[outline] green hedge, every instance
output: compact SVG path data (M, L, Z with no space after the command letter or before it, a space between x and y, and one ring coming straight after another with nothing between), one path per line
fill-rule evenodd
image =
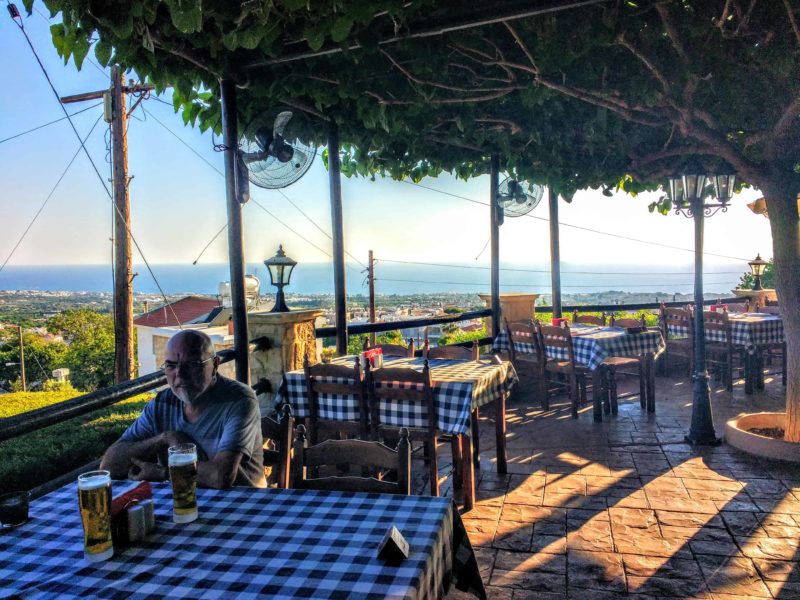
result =
M112 406L0 443L0 492L33 488L96 459L100 457L108 446L113 443L138 415L152 395L144 394L118 403ZM76 392L62 391L58 392L39 392L15 393L0 395L0 417L4 418L53 404L74 397Z

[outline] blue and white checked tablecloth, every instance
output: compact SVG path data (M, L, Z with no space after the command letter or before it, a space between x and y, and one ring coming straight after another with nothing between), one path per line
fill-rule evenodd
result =
M571 327L573 347L576 361L592 370L596 369L603 361L612 356L638 356L646 354L659 355L666 347L660 331L652 330L629 335L624 328L575 325ZM510 349L507 331L503 330L495 339L492 350L496 352L506 351ZM568 360L566 348L555 348L546 345L547 357L559 360ZM515 349L522 354L535 354L535 345L515 342Z
M779 344L784 342L784 331L782 319L776 315L753 313L731 313L729 317L731 328L731 337L733 345L742 345L748 353L753 354L759 346L771 344ZM716 330L706 330L705 341L718 342L726 342L724 331ZM669 334L678 337L685 337L688 329L669 325Z
M444 595L453 576L454 562L468 550L472 571L467 577L478 597L484 593L473 554L457 512L448 498L267 489L198 490L199 520L189 524L173 524L169 483L153 484L156 513L156 531L133 546L119 550L108 561L92 564L83 560L82 533L74 482L30 504L30 521L15 529L0 533L0 597L201 598L435 598ZM375 557L383 535L394 524L410 544L410 556L398 566L389 566Z
M437 415L437 426L439 431L446 434L470 434L470 414L473 409L498 399L503 391L509 391L518 380L517 373L508 361L498 364L491 361L466 361L435 359L429 361L433 386L434 405ZM381 402L379 409L380 420L385 426L427 428L427 416L425 407L418 403L394 400ZM296 418L307 417L309 409L308 394L303 371L286 372L281 388L275 398L275 406L288 401ZM340 395L320 395L320 418L344 421L356 421L359 417L359 407L355 397ZM423 368L423 358L388 358L384 359L384 367L413 369L419 371ZM332 362L353 367L355 356L337 358Z

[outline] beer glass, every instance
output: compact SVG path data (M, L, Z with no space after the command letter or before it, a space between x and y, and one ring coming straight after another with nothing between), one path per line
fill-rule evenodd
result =
M194 444L182 444L168 448L168 464L173 493L173 521L177 523L188 523L197 519L198 513L196 495L197 467L197 452Z
M105 560L114 555L110 522L110 518L112 494L110 472L103 470L82 473L78 478L78 498L84 534L84 558L91 563Z

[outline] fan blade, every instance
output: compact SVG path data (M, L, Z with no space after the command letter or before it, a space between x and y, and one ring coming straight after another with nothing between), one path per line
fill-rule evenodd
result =
M255 142L261 150L267 152L274 139L272 132L268 127L262 127L256 131L255 136Z
M273 137L277 138L283 135L283 132L286 126L291 119L294 114L290 111L281 111L277 116L274 122L273 131Z

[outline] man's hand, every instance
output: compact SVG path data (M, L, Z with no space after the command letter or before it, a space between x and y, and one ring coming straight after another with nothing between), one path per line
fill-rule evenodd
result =
M128 479L135 481L163 481L167 479L167 469L155 463L141 460L137 458L130 458L131 465L128 474Z
M179 431L166 431L160 435L160 442L165 452L170 447L182 444L191 443L196 443L190 436L183 432Z

